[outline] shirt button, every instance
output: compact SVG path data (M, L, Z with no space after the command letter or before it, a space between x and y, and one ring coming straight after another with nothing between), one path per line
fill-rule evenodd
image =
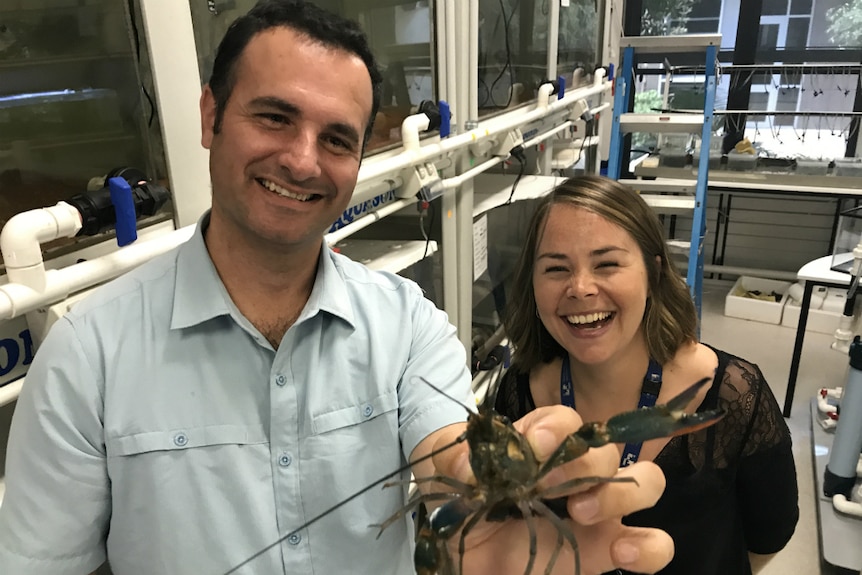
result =
M369 404L366 404L363 408L363 413L365 417L370 417L373 413L373 406Z
M179 433L175 435L174 440L175 445L181 447L185 446L188 442L188 438L185 433Z
M287 540L291 545L296 545L300 543L301 539L301 535L297 533L290 534Z
M279 465L283 467L286 467L290 465L292 461L292 459L290 455L285 453L280 456L278 460Z
M286 383L286 377L280 374L276 377L275 381L278 386L284 386Z

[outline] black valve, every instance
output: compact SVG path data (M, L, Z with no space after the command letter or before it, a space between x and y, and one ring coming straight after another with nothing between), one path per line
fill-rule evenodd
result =
M80 212L82 219L82 227L76 236L92 236L112 228L116 223L116 213L111 200L110 188L106 184L111 177L121 177L127 181L132 190L132 197L137 218L154 215L170 198L170 192L165 188L149 181L144 173L135 168L123 167L111 171L106 177L102 188L75 195L65 201L74 207Z

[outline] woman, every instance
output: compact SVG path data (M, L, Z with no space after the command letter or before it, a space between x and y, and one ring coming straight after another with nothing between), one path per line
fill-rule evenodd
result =
M704 376L714 378L689 405L690 412L721 408L726 416L712 427L689 435L622 446L621 466L637 460L654 460L666 474L667 489L655 507L626 517L626 524L664 528L673 538L676 548L674 560L661 574L746 575L789 542L798 518L798 491L789 431L775 399L757 365L697 342L697 314L685 283L671 265L658 218L638 194L616 181L594 176L569 179L540 203L532 220L516 272L506 327L514 349L514 362L501 383L495 409L515 421L536 407L560 403L575 407L585 421L606 421L613 415L645 405L662 404Z

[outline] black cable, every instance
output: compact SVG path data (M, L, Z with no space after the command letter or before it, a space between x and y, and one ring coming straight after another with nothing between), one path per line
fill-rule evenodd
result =
M500 9L504 25L504 32L506 56L506 63L490 86L489 93L491 103L494 108L501 109L509 108L513 96L514 80L512 73L511 55L512 56L509 38L511 21L514 16L515 11L519 9L520 0L517 1L513 7L511 14L507 17L505 11L503 0L499 0ZM507 69L510 70L509 87L509 93L507 102L503 107L496 103L493 96L493 90Z
M129 15L129 19L132 31L135 46L136 64L140 69L141 47L140 37L136 22L136 14L134 4L134 0L127 0ZM150 115L147 124L150 129L154 120L156 107L154 101L148 92L143 82L141 82L140 87L142 92L150 105Z
M514 196L518 183L525 173L526 165L526 157L523 148L520 146L516 146L511 152L512 157L518 160L520 164L519 172L513 184L510 195L505 204L506 205L511 204L512 199Z
M425 247L422 260L427 257L430 244L431 234L433 230L434 220L436 212L434 208L433 202L428 202L428 210L430 213L429 221L428 232L425 237L426 241Z

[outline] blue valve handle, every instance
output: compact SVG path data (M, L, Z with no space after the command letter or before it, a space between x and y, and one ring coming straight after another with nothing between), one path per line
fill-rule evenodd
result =
M445 101L441 100L438 102L438 106L441 117L441 125L439 131L441 138L447 138L451 133L451 112L449 104Z
M111 198L116 214L116 223L115 227L117 236L117 242L120 247L130 244L137 239L136 222L136 215L131 186L123 177L111 177L108 182Z
M557 96L558 100L564 98L566 91L566 78L560 74L558 77L558 92Z

